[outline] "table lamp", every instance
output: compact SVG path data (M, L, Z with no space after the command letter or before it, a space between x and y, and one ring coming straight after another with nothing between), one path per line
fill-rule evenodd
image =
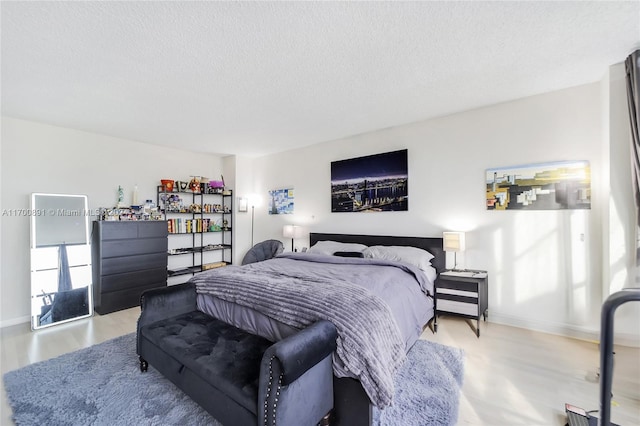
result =
M296 238L300 238L302 235L303 231L302 227L294 225L285 225L283 228L283 236L286 238L291 238L292 242L292 253L294 250L294 241Z
M449 232L443 232L443 250L446 252L454 252L454 264L453 271L457 270L457 252L461 252L465 250L465 233L457 231L453 231Z

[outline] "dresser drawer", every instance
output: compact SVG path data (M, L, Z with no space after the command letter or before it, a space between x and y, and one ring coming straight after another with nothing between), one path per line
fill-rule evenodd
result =
M102 266L101 275L103 276L159 268L166 268L167 264L167 252L162 252L160 253L156 253L137 255L132 255L121 257L106 258L102 260L101 268Z
M122 257L134 255L157 253L167 253L168 241L166 236L161 238L132 239L126 240L116 240L106 241L102 243L102 251L101 255L103 259L114 257Z
M123 221L119 222L103 221L97 221L95 226L99 229L101 241L113 240L145 238L151 238L166 237L168 233L167 225L166 221Z
M449 300L439 299L437 301L437 311L442 311L473 316L474 317L478 317L479 313L478 311L479 309L477 304L473 303L467 303Z
M163 265L162 267L154 269L135 271L120 274L106 275L102 277L101 288L102 294L106 293L140 287L146 287L150 284L154 284L153 287L158 287L166 285L167 275L167 271L166 266Z

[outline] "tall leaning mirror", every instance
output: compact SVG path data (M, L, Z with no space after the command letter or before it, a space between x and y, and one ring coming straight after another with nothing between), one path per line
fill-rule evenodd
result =
M87 197L83 195L52 194L34 193L31 197L31 324L33 330L91 316L93 311L91 284L92 284L90 239Z

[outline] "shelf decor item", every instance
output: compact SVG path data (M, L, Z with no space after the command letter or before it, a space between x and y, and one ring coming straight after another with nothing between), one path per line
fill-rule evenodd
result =
M224 189L224 183L223 181L211 180L210 182L209 180L209 185L210 193L222 193Z
M209 181L207 177L201 176L199 179L199 191L204 194L206 194L210 193L209 188Z
M189 183L189 189L194 193L200 193L200 177L196 176L192 176L192 178Z
M161 181L164 193L165 192L173 192L174 188L174 180L166 179L162 179Z
M189 186L189 182L183 181L177 181L176 184L177 191L182 192L186 192Z
M118 200L116 205L118 208L122 208L125 207L124 200L124 193L123 189L119 184L118 189Z

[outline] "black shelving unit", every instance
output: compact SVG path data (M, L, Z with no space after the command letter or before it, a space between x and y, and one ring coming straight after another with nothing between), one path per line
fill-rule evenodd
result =
M192 275L205 270L232 264L233 255L231 218L233 209L233 191L217 192L165 191L163 186L157 186L157 204L163 214L167 224L168 233L170 240L167 252L169 258L190 256L190 261L184 262L178 267L174 267L171 263L181 263L168 261L168 277L174 277L185 275ZM191 235L191 238L174 239L170 237L180 235ZM207 254L215 251L220 254L207 259Z

